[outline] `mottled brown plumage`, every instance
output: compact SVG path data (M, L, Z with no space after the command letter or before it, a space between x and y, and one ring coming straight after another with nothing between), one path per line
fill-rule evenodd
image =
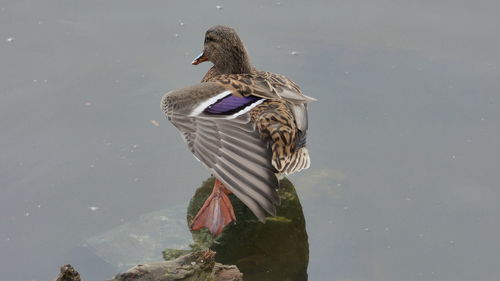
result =
M289 165L294 153L296 153L297 143L296 137L298 134L298 130L294 120L293 115L283 102L276 100L269 100L254 109L250 113L252 118L256 123L258 130L262 138L269 140L273 154L272 155L272 164L279 172L284 172Z
M297 128L291 107L296 107L314 100L304 95L298 85L283 75L258 70L251 66L248 54L240 39L232 28L225 26L216 26L206 31L203 55L215 65L203 77L202 82L216 82L235 95L244 96L255 96L267 99L264 103L252 109L250 113L260 132L262 137L270 141L272 150L272 163L278 172L289 174L308 167L309 159L304 159L304 165L294 165L298 158L309 157L306 149L299 151L305 144L305 136L307 128Z
M307 104L315 99L304 95L295 83L283 75L256 70L251 64L248 53L240 38L232 28L225 26L214 26L206 32L203 52L191 63L195 65L208 60L214 64L205 75L200 84L184 88L167 93L162 100L162 109L170 120L181 132L193 154L210 169L217 179L249 207L262 222L265 218L265 212L275 215L275 204L279 204L279 198L276 191L278 184L277 175L294 173L309 167L310 163L308 151L306 147L306 135L308 127ZM216 218L229 217L229 211L221 215L214 216L207 213L220 210L207 202L208 206L200 211L203 222L194 222L194 225L205 225L211 229L221 229L228 223ZM222 202L220 197L212 202Z

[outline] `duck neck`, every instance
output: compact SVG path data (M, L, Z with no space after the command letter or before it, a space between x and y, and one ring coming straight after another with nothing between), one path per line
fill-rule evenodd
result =
M245 48L241 46L234 46L232 50L226 54L229 56L227 57L216 64L214 66L220 74L236 74L251 73L253 69L247 52Z

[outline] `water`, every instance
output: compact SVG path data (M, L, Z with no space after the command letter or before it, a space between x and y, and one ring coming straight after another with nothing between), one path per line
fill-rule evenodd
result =
M311 106L310 150L313 164L310 170L292 177L304 210L309 238L309 280L497 280L500 275L500 233L499 150L500 132L500 69L499 2L487 1L303 1L258 2L184 1L4 1L0 2L0 262L2 280L53 280L62 264L72 262L87 280L102 280L114 274L115 268L81 247L86 240L145 215L185 201L186 206L196 187L209 175L187 150L176 131L163 117L158 102L165 91L198 82L210 65L190 66L191 60L201 51L204 31L214 24L229 24L238 30L257 68L285 74L300 84L304 92L320 100Z

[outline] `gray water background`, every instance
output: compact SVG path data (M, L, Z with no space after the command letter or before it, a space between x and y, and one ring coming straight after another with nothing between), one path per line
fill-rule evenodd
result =
M91 254L77 250L88 238L146 214L176 204L185 204L209 173L191 156L175 129L162 116L158 102L165 91L198 82L210 65L190 66L191 59L201 51L204 30L215 24L227 24L235 27L246 44L255 65L260 69L286 74L319 101L311 105L309 144L313 165L309 170L292 177L304 207L310 246L309 281L476 280L495 281L500 279L500 28L500 1L391 1L135 1L0 0L0 279L6 281L53 280L60 265L72 261L87 281L109 278L113 270L93 263Z

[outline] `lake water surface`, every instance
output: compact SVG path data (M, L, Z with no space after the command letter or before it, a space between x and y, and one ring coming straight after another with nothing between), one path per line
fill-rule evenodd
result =
M299 84L305 93L320 100L310 106L309 146L313 163L310 169L291 178L301 199L309 238L309 281L411 281L415 280L494 281L500 278L500 25L499 1L410 1L406 0L346 1L244 1L22 0L0 0L0 279L8 281L53 280L61 264L72 263L87 281L104 280L116 273L119 268L86 247L91 239L171 206L185 205L209 173L192 157L173 126L162 115L159 104L161 96L169 90L198 82L210 65L190 66L191 60L201 51L204 32L215 23L235 26L246 45L254 63L260 69L286 74Z

